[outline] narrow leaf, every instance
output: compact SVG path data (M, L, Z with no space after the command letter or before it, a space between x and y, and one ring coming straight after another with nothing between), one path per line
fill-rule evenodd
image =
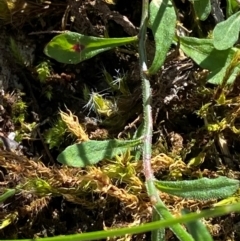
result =
M203 178L196 180L174 181L155 181L155 184L158 189L167 193L185 198L204 200L212 199L223 198L231 196L235 192L236 192L239 187L239 180L230 179L226 177L221 176L214 179Z
M148 70L149 74L153 74L157 72L163 64L165 60L168 51L172 43L173 38L175 33L176 21L177 20L175 10L172 4L172 0L152 0L150 4L150 9L149 7L150 15L149 24L154 36L156 48L155 51L155 55L151 66Z
M165 230L164 228L160 228L156 230L152 230L151 235L151 241L161 241L166 240L165 235ZM157 210L154 207L152 215L152 221L155 222L153 221L158 221L162 219Z
M189 232L193 237L195 241L213 241L212 237L205 225L199 220L197 220L190 222L186 223L187 228ZM186 214L191 213L187 210L182 210L183 215L184 214Z
M0 203L4 202L4 201L10 197L13 197L11 196L15 195L16 191L16 189L7 189L0 197Z
M219 50L225 50L232 47L235 44L239 37L240 25L240 11L238 11L238 12L234 14L226 20L217 24L213 31L213 33L214 47Z
M173 225L170 227L169 227L179 241L194 241L193 237L188 233L182 225L183 224L178 223L178 224ZM158 212L162 220L170 220L175 219L175 218L168 209L165 205L157 204L155 206L154 204L154 209ZM160 232L158 233L154 233L153 239L154 238L160 238L157 241L163 241L166 239L161 239L163 237ZM157 240L153 240L152 238L152 241L156 241ZM157 228L160 229L160 227Z
M56 36L45 46L44 53L48 56L62 63L69 64L75 64L79 63L96 55L100 53L118 46L131 43L137 41L137 36L132 37L120 38L102 38L87 36L78 33L72 32L67 32Z
M59 162L68 166L79 167L84 167L88 165L93 165L102 160L107 158L111 159L115 156L125 152L129 149L131 149L141 144L143 140L139 139L129 140L128 141L122 140L115 140L95 141L93 140L84 142L80 144L75 144L68 147L61 153L58 155L57 159Z
M206 20L209 15L211 12L211 1L209 0L194 0L192 1L191 1L193 5L193 7L197 17L202 21Z

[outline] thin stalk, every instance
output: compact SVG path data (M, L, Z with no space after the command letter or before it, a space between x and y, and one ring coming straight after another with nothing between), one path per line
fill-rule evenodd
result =
M152 100L152 95L150 83L148 79L147 72L147 59L145 41L146 43L146 35L148 15L149 4L149 0L142 0L142 15L140 27L139 38L139 55L140 73L142 84L143 107L144 121L143 161L143 169L146 181L146 185L147 191L154 208L153 212L153 219L160 218L167 220L173 218L172 214L168 210L160 198L158 189L155 186L154 182L155 178L151 166L152 142L153 125L151 104ZM179 223L171 227L172 230L178 238L182 241L194 241L192 237ZM164 229L158 229L158 233L153 233L153 239L158 236L158 240L164 240Z
M140 69L140 73L142 84L143 107L144 117L144 132L143 155L143 163L144 171L146 182L151 181L154 179L153 173L151 167L151 161L152 141L152 131L153 127L152 120L152 114L151 103L152 97L150 83L147 77L147 63L146 65L147 60L145 43L146 39L146 34L148 14L148 10L149 0L142 0L142 16L139 35L139 53Z
M211 209L205 210L199 213L193 212L195 213L190 213L183 216L171 219L148 223L131 227L127 227L108 230L97 231L78 234L68 235L65 236L63 235L53 237L49 237L34 239L18 239L4 240L7 241L37 241L75 241L98 240L112 237L123 236L127 234L135 234L147 232L156 229L160 228L169 227L174 224L179 223L185 223L194 221L198 219L205 218L216 217L228 214L232 212L240 212L240 203L232 204Z

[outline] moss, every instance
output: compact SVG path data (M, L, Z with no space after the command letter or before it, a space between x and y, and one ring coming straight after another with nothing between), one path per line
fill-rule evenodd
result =
M13 103L12 108L12 119L14 123L15 124L19 124L19 123L21 124L26 121L25 120L27 112L27 107L28 107L26 103L26 102L23 101L21 97L20 98L19 96L17 101Z
M58 118L53 125L52 128L48 129L46 132L45 131L44 138L47 144L49 144L49 148L51 149L55 147L55 148L59 148L64 141L65 137L65 132L66 134L67 127L64 121L60 118Z

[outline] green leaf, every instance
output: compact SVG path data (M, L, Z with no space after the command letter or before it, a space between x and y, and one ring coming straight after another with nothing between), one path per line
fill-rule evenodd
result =
M217 24L213 31L213 33L214 47L219 50L225 50L232 47L236 42L238 40L240 28L240 11L234 14L226 20Z
M231 61L227 59L231 59L233 51L231 49L220 51L214 48L212 39L202 39L191 37L180 37L180 44L181 49L199 65L203 68L208 69L211 71L222 68L228 60L229 63Z
M13 197L11 196L15 195L16 191L16 189L7 189L0 197L0 203L4 202L4 201L10 197Z
M236 192L239 187L239 180L230 179L226 177L221 176L214 179L203 178L196 180L174 181L155 181L155 184L158 189L167 193L185 198L195 199L200 200L205 200L212 199L229 197L231 195Z
M221 84L224 77L226 73L227 69L235 55L238 49L233 48L225 50L217 50L213 45L213 39L200 39L192 37L180 37L180 47L184 52L187 55L195 61L199 65L203 68L207 69L211 72L208 77L208 82L214 84ZM230 84L233 82L233 78L229 78L226 84Z
M151 241L159 241L166 240L165 235L165 230L164 228L160 228L156 230L152 230L151 235ZM154 208L152 212L153 212L152 215L152 219L153 223L154 221L158 221L162 219L162 218L159 214L157 210Z
M227 3L226 10L226 17L228 18L239 10L239 5L237 1L235 0L227 0L226 3Z
M240 65L239 61L240 55L240 51L237 49L232 48L229 54L229 56L225 64L221 70L220 71L218 70L213 71L209 74L209 78L208 82L215 84L222 84L224 80L224 85L227 84L232 84L240 74Z
M193 7L197 17L202 21L206 20L209 15L211 12L211 1L209 0L194 0L192 1L191 1L193 5Z
M168 0L152 0L149 9L150 13L149 24L154 36L156 48L155 51L155 55L151 66L148 70L149 74L153 74L157 72L163 64L165 60L168 51L172 43L175 32L176 22L177 20L175 10L172 4L172 1Z
M195 241L213 241L212 237L205 225L199 220L197 220L190 222L186 223L187 228L189 232L193 237ZM191 213L187 210L182 210L182 214L186 214Z
M141 144L143 140L139 139L133 140L112 140L98 141L92 140L84 142L80 144L75 144L68 147L61 153L58 155L57 159L59 162L68 166L79 167L84 167L88 165L93 165L106 158L110 159L117 155L125 152L129 149L131 149Z
M87 36L77 33L71 32L67 32L56 36L45 46L44 53L48 56L62 63L69 64L75 64L79 63L96 55L100 53L118 46L131 43L137 41L137 36L132 37L120 38L102 38Z

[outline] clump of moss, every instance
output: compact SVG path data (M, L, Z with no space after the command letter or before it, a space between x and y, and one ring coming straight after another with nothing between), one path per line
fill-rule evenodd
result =
M25 120L27 112L27 106L26 102L23 101L22 98L18 98L18 100L17 101L13 103L12 108L12 119L14 123L15 124L19 124L19 123L21 124L26 121Z
M51 66L50 61L43 61L39 63L36 67L36 71L38 75L38 79L39 79L41 83L45 83L47 79L50 75L51 71Z
M53 125L52 128L49 129L45 132L44 137L45 140L48 145L49 143L49 147L50 149L55 148L59 148L62 144L64 142L66 130L67 130L67 126L64 121L60 118L58 118Z

